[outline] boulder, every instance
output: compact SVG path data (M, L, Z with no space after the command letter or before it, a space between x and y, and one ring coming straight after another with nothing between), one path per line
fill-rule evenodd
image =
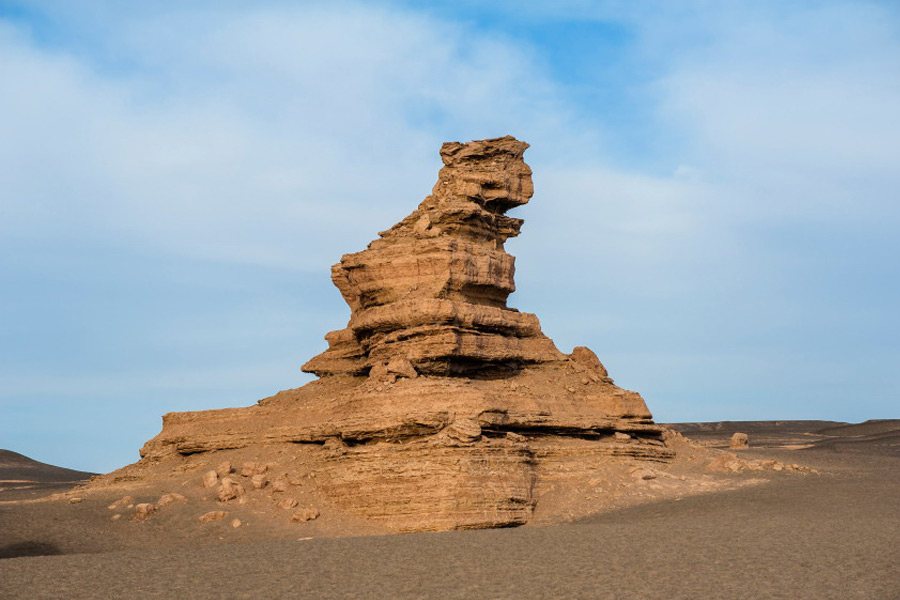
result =
M265 473L267 469L267 465L257 462L244 462L240 470L240 475L244 477L251 477L255 475L261 475Z
M212 522L221 520L228 516L228 512L220 510L213 510L215 511L210 511L198 517L199 522Z
M187 498L183 495L178 493L168 493L161 496L156 503L158 507L164 507L168 506L177 502L186 502Z
M216 496L220 502L227 502L241 498L245 493L244 487L239 483L231 478L227 477L222 479L221 484Z
M298 501L292 498L285 498L280 500L276 503L276 507L281 509L288 510L293 508L298 505Z
M305 507L301 509L296 511L292 514L291 521L296 522L306 522L318 518L320 514L318 510L312 507Z
M107 508L110 510L115 510L135 504L135 500L131 495L126 495L120 499L110 504Z
M215 487L219 480L219 474L215 470L211 470L204 473L202 477L202 483L204 488L208 488Z
M140 503L134 506L133 520L142 521L149 519L158 510L157 506L151 503Z
M734 450L744 450L749 448L749 437L746 433L736 432L731 437L729 449Z

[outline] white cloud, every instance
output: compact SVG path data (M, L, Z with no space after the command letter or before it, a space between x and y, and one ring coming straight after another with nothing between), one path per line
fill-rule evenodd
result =
M319 270L347 251L364 246L375 232L404 216L430 189L438 163L437 148L444 134L462 139L514 132L522 137L546 137L558 129L568 110L526 52L514 45L423 17L354 5L345 11L317 9L262 9L209 14L186 11L115 24L106 34L128 68L116 69L42 48L6 28L2 38L0 75L9 88L0 101L3 135L0 151L5 158L0 176L11 193L4 205L4 228L17 229L53 226L57 233L103 237L183 255Z

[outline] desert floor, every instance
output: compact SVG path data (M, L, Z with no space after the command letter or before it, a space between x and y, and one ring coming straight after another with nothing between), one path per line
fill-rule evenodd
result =
M61 502L33 502L35 498L72 487L56 471L36 486L6 483L0 494L0 598L269 598L292 597L331 598L900 598L900 420L848 425L823 422L781 422L682 424L674 427L701 444L723 448L733 431L748 432L754 448L741 452L742 458L764 458L805 465L819 470L819 475L791 476L769 471L754 476L768 479L765 483L605 512L562 525L510 529L359 537L263 540L246 537L225 544L213 534L203 540L188 536L167 544L157 543L150 528L132 527L133 539L125 540L109 535L108 515L92 520L88 511ZM22 472L2 471L3 480L27 479Z

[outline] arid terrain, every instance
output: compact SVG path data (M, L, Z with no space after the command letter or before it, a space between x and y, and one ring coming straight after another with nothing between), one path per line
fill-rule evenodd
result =
M507 136L440 146L441 167L433 191L406 217L358 252L346 254L332 268L332 279L352 313L346 326L324 335L329 347L301 367L319 379L244 407L165 414L160 433L141 447L139 462L96 476L41 464L9 451L0 456L0 596L14 598L178 597L447 598L603 597L678 598L746 597L900 598L900 420L856 424L815 421L657 424L641 394L617 386L598 356L584 345L563 353L542 330L537 316L507 306L514 287L515 261L503 244L519 234L523 221L505 213L530 201L534 190L523 142Z
M675 441L682 454L704 447L717 458L683 467L658 465L648 480L638 470L626 481L596 481L596 489L577 500L559 498L552 510L560 512L569 501L573 513L580 514L588 502L598 511L557 524L542 526L539 510L532 521L519 528L385 535L370 525L343 520L339 527L330 526L327 508L318 519L298 523L230 505L228 518L207 523L197 521L202 484L183 486L185 500L172 502L145 520L136 520L134 506L107 507L122 494L80 498L72 483L85 475L34 462L4 451L0 473L0 598L192 597L416 598L420 597L571 598L900 598L900 419L852 424L816 421L671 424L691 439ZM749 434L750 449L725 452L735 431ZM133 493L133 505L158 500ZM760 471L735 465L770 464ZM231 527L236 514L242 525Z

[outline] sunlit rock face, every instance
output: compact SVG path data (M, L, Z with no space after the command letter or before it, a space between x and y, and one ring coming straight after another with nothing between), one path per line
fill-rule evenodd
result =
M328 334L329 350L304 364L304 370L322 376L338 374L366 374L400 356L422 374L479 377L499 371L513 371L525 365L563 360L563 356L542 332L536 316L507 308L507 298L514 290L514 258L504 251L504 241L519 234L522 220L505 216L505 211L528 202L533 193L531 171L522 158L528 144L507 137L464 144L446 143L440 151L444 165L432 192L413 213L385 232L364 251L344 256L332 269L332 279L353 312L347 328Z
M523 221L504 214L529 201L533 193L531 170L522 158L528 145L509 136L466 143L446 143L440 150L444 165L432 192L408 217L384 232L363 251L346 255L332 269L332 279L352 311L346 328L326 334L329 348L302 366L320 379L300 388L283 391L248 408L166 414L163 431L142 448L145 462L197 452L285 444L325 502L403 531L509 526L527 523L544 494L577 487L612 465L635 460L667 461L673 456L640 395L615 386L597 356L584 346L564 355L542 331L537 316L507 307L507 298L514 289L514 258L503 249L506 239L518 235Z

